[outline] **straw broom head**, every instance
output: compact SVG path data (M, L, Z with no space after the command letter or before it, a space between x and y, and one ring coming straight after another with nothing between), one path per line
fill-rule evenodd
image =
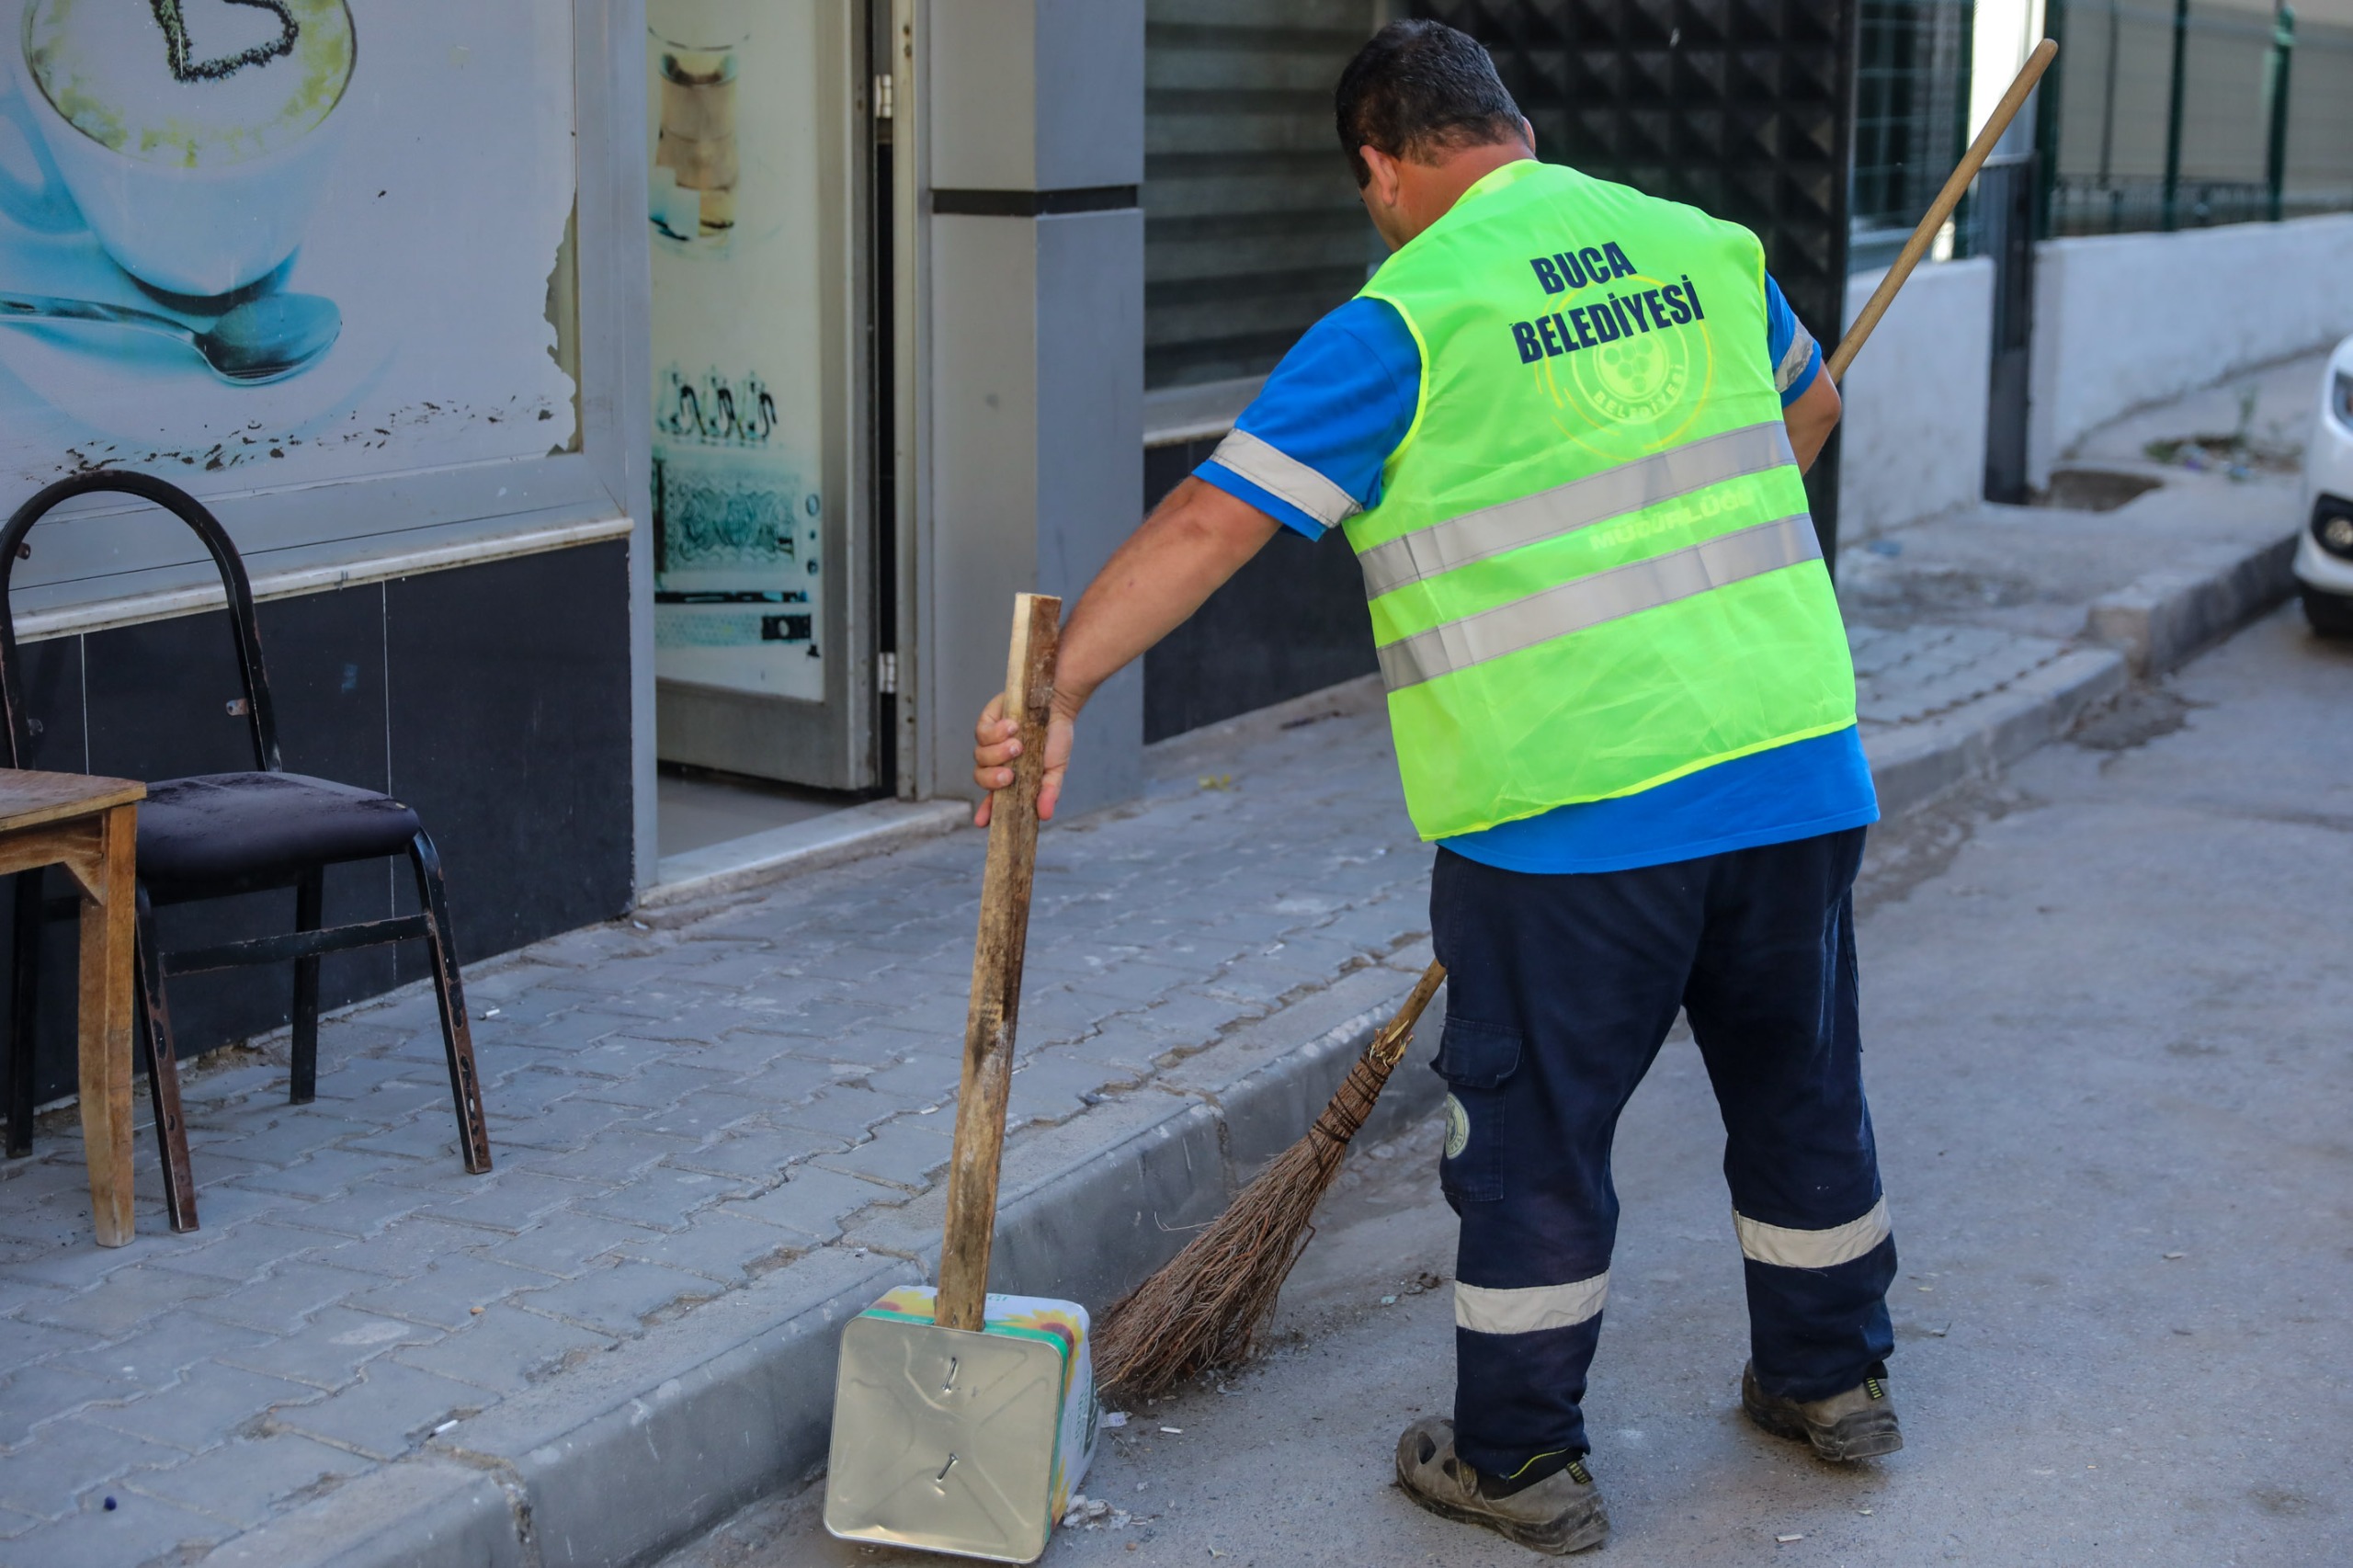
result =
M1134 1397L1151 1397L1199 1372L1241 1364L1275 1305L1281 1287L1311 1236L1313 1213L1337 1173L1347 1144L1367 1119L1446 971L1433 961L1399 1010L1357 1062L1313 1127L1246 1187L1223 1213L1175 1258L1109 1309L1095 1334L1094 1361L1101 1385Z

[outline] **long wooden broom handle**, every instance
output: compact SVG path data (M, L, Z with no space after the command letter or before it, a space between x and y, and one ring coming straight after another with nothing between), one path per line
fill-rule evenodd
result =
M1039 825L1037 809L1044 766L1061 609L1060 597L1024 594L1016 597L1005 695L1005 714L1017 720L1021 750L1013 764L1014 781L994 794L947 1200L947 1216L934 1322L940 1326L979 1332L983 1327Z
M1418 1019L1447 975L1444 966L1434 960L1427 968L1397 1012L1367 1049L1366 1057L1384 1071L1393 1067L1405 1051Z
M2057 40L2045 38L2031 53L1868 301L1827 360L1826 370L1834 383L1839 381L1941 228L2059 50Z

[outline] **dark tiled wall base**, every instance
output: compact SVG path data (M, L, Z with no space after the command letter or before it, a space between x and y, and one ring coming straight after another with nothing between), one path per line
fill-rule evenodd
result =
M1151 743L1377 670L1360 571L1338 530L1313 544L1286 528L1179 629L1145 656L1145 740ZM1217 441L1211 439L1146 450L1144 504L1148 509L1211 454Z
M416 809L443 854L461 958L470 962L620 912L630 900L631 845L626 546L618 540L260 605L258 614L287 769L389 791ZM240 689L225 613L210 613L27 645L23 650L31 710L40 724L32 766L151 779L253 767L245 723L226 710ZM291 965L190 976L172 983L169 1001L183 1057L284 1025L291 1001ZM42 1099L71 1092L74 1069L74 929L54 919L45 939L38 1076ZM165 946L208 944L291 928L294 895L288 890L160 911ZM370 919L416 907L406 859L335 867L327 877L329 921ZM324 958L321 991L328 1006L358 1000L428 972L421 943ZM10 951L13 900L0 895L0 956Z

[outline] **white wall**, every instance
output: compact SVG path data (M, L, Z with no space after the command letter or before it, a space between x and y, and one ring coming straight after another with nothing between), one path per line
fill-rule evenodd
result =
M2353 215L2330 215L2279 223L2250 223L2177 233L2059 239L2038 245L2029 447L2031 483L2046 484L2052 469L2085 434L2134 408L2198 390L2246 368L2324 346L2353 332Z
M1993 265L1983 258L1923 266L1914 273L1854 363L1841 389L1845 405L1840 462L1840 531L1843 540L1858 540L1916 518L1978 502L1984 487ZM1848 278L1845 319L1851 324L1884 275L1882 268Z

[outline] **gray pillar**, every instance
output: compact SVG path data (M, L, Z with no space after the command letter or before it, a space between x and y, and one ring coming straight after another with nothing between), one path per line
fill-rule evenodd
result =
M923 371L928 419L922 721L930 732L924 794L968 795L972 718L1001 683L1012 594L1031 589L1074 597L1138 521L1142 431L1142 0L949 0L929 6L924 142L927 151L928 349ZM1142 668L1136 666L1105 686L1085 713L1065 809L1081 811L1132 796L1142 790Z

